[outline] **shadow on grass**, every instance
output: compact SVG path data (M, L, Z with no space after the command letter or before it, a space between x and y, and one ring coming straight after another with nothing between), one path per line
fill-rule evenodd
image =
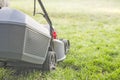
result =
M44 78L44 74L42 70L41 69L29 68L15 67L6 67L4 68L0 68L1 71L0 72L1 73L0 76L0 80L31 80L35 79L36 75L39 75L37 76L39 79L42 78L40 79Z

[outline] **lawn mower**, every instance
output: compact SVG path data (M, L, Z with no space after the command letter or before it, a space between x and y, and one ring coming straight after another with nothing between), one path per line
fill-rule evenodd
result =
M45 71L50 71L55 69L56 67L56 63L65 59L68 52L70 48L70 44L69 40L63 39L59 39L57 38L57 34L54 29L52 23L44 6L41 0L35 1L37 0L34 0L34 10L33 14L35 15L39 13L36 13L36 2L38 2L43 12L44 13L41 13L46 20L48 24L49 25L44 25L40 24L36 21L26 14L20 11L6 7L1 7L0 12L0 58L1 66L5 66L22 67L41 68Z

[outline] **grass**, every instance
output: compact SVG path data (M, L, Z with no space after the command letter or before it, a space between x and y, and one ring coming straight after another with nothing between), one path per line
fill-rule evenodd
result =
M71 42L71 48L69 54L68 54L66 59L62 62L58 63L57 68L55 71L42 75L41 71L36 70L27 74L21 74L18 76L13 76L13 74L17 71L15 71L8 69L1 68L0 71L0 79L6 80L59 80L120 80L120 35L120 5L119 0L68 0L44 0L44 2L55 27L58 33L58 37L63 38L69 39ZM27 1L22 0L18 1L19 0L11 0L11 7L18 9L26 13L31 16L38 21L45 24L45 20L44 20L38 15L34 17L32 16L33 6L32 0L25 0Z

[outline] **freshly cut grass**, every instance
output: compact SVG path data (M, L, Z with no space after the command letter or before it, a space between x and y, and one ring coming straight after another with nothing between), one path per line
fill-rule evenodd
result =
M2 67L0 70L0 79L2 79L2 77L6 77L9 80L61 80L120 80L120 75L119 77L120 71L120 1L118 0L66 0L44 0L45 4L45 5L52 20L55 28L58 33L58 37L63 38L69 39L71 43L71 48L67 57L63 62L58 63L56 71L51 72L43 75L40 71L36 70L31 72L29 72L25 75L21 73L20 75L14 76L12 75L17 71L15 70L3 69ZM45 20L41 18L43 17L39 15L38 15L34 17L32 16L33 6L32 0L11 0L11 7L18 9L26 13L31 16L39 22L41 23L45 23Z

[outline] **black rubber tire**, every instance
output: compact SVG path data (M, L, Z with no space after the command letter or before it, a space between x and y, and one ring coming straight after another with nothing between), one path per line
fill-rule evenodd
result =
M45 71L51 71L56 69L56 56L55 52L51 51L48 51L48 53L45 61L43 65L42 66L42 70Z
M7 63L5 62L0 62L0 67L5 67Z

